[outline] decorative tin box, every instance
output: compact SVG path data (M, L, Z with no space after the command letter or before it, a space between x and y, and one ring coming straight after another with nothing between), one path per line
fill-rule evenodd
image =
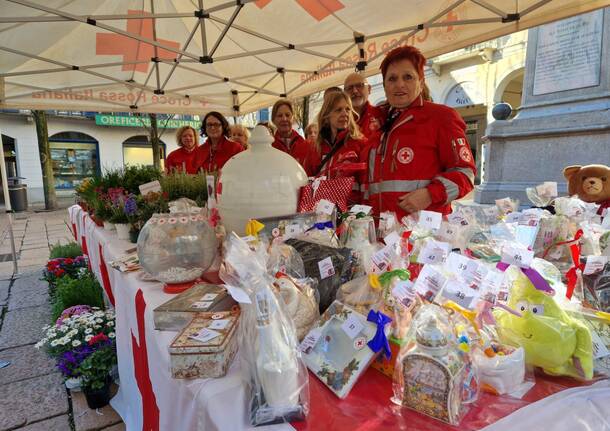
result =
M239 306L228 293L226 289L219 285L199 283L187 290L179 294L163 304L157 307L153 312L154 325L156 330L161 330L178 331L185 327L195 316L195 313L200 313L200 315L209 317L213 314L219 314L223 316L227 316L237 311Z
M172 378L217 378L225 375L231 363L238 348L237 343L236 331L239 314L225 315L216 314L210 317L195 317L173 341L169 347Z
M358 313L349 307L335 300L321 317L320 321L309 333L301 345L304 360L308 368L332 391L340 398L346 397L359 377L367 368L377 354L372 351L366 343L374 337L377 328L375 324L368 322L366 317ZM390 328L386 326L387 336Z

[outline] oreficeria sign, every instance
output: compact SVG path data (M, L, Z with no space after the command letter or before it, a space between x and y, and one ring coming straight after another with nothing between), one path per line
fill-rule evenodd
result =
M150 119L147 117L125 116L101 114L96 114L95 119L96 125L120 127L141 127L143 126L150 127ZM159 128L176 129L187 125L197 129L201 126L200 122L195 120L165 119L158 119L157 123Z

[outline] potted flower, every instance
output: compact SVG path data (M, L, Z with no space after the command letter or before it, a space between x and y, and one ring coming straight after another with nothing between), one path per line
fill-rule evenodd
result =
M43 271L43 280L47 281L51 289L55 287L58 280L64 276L69 276L73 278L79 278L89 272L87 270L88 262L86 256L82 255L75 258L58 258L50 259Z
M137 196L131 193L126 196L123 209L129 223L129 240L133 243L137 243L137 239L139 234L139 230L141 230L137 227L138 215L139 211L138 210Z
M66 386L70 389L74 389L80 386L83 376L81 365L89 356L108 345L114 346L115 338L115 319L113 311L103 311L98 308L85 305L76 305L65 310L53 325L49 325L44 328L44 338L36 344L36 348L44 348L49 356L56 360L56 365L66 380Z
M117 363L116 346L108 337L103 334L98 334L90 342L97 349L84 359L79 367L82 378L82 388L86 398L88 406L92 409L96 409L106 406L110 400L110 389L112 382L111 372L113 368Z
M129 240L129 219L125 211L125 204L128 196L125 190L121 187L109 188L107 194L110 202L111 214L110 221L114 223L117 233L118 238L124 240Z

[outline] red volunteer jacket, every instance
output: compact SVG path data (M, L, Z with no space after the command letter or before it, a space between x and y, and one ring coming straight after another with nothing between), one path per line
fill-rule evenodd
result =
M343 177L355 177L355 181L349 203L351 205L360 203L362 199L362 194L360 190L360 183L365 176L366 170L366 154L367 143L366 139L358 139L346 138L347 131L340 131L335 138L335 145L342 145L324 165L318 174L320 176L325 176L329 179ZM326 139L321 146L322 152L320 163L331 150L332 147Z
M463 197L472 190L476 169L470 147L465 135L465 123L456 111L446 106L423 101L421 95L399 115L388 132L383 134L378 142L370 148L368 160L368 182L366 196L376 215L384 211L395 211L399 220L407 213L398 206L398 197L420 188L427 187L433 203L426 209L447 214L451 212L451 201Z
M216 150L212 151L210 142L208 137L205 143L198 148L198 162L200 168L207 172L213 172L221 170L224 165L230 158L244 150L244 149L240 143L233 141L223 136L220 141Z
M189 174L196 174L199 168L198 159L198 153L199 145L189 152L185 148L181 147L171 152L167 157L165 163L165 167L166 173L170 173L175 170L184 171Z
M363 110L357 122L361 132L370 142L380 137L381 132L381 128L385 120L385 113L383 109L372 105L367 101L363 108Z
M277 149L285 152L297 160L305 170L308 176L312 176L315 174L315 170L319 165L320 161L320 157L315 148L311 143L306 140L293 129L289 145L286 145L280 136L278 131L276 132L272 146Z

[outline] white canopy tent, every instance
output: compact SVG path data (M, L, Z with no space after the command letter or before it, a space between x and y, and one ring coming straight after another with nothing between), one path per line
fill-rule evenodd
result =
M279 97L297 98L341 83L346 74L358 68L369 74L376 73L385 53L397 44L414 44L430 57L534 26L609 5L610 1L594 0L236 0L107 0L99 2L64 0L0 0L0 108L47 109L201 114L210 110L218 110L228 115L250 112L271 105Z

